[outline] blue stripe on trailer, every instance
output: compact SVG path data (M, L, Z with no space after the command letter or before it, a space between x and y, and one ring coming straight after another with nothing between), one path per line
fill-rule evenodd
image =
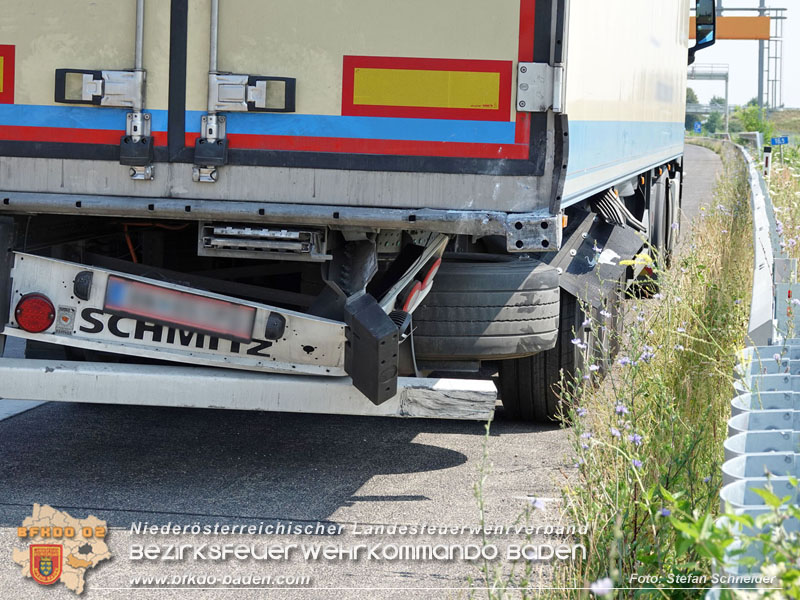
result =
M73 106L54 106L11 104L0 104L0 125L11 126L44 127L109 130L125 130L127 109L117 108ZM145 110L152 115L152 131L167 131L167 110Z
M572 179L658 153L662 148L667 155L679 146L683 147L684 124L672 122L604 121L569 121L570 145L567 179Z
M513 144L515 139L515 122L466 121L452 120L321 115L250 113L227 113L227 134L240 134L362 139L402 140L448 142ZM199 111L186 111L186 133L199 132L201 116L206 113Z

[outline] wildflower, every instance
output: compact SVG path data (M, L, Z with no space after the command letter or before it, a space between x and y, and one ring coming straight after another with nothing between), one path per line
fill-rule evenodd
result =
M670 516L671 512L668 508L661 508L659 512L659 515L663 517L667 517Z
M571 340L571 344L580 346L583 342L580 338L574 338Z
M637 433L633 433L633 434L628 435L627 439L635 445L638 446L642 444L643 439L641 435Z
M588 374L583 375L583 379L588 381L589 380L591 379L591 375L587 373Z
M625 366L631 364L631 362L630 358L623 356L618 360L618 364L622 366Z
M591 323L591 319L589 317L582 322L581 327L586 328L590 327Z
M657 300L662 300L664 297L664 295L659 292L653 295L653 298Z
M742 301L740 300L742 299L736 299L734 302L735 305L740 305Z
M722 228L721 233L726 234L728 233L728 230L727 229L723 229Z
M705 483L709 483L711 480L711 476L705 476L702 481Z
M588 366L589 370L589 371L594 372L598 371L601 368L597 365L595 364Z
M528 500L530 504L534 509L539 510L544 510L546 506L544 500L540 499L542 498L529 497Z
M637 459L633 459L632 462L632 466L635 468L641 468L643 464L642 461L641 461Z
M683 351L685 350L684 346L680 344L676 344L673 348L677 351Z
M591 432L584 432L586 433L581 434L581 438L586 439L590 439L592 436Z
M780 363L781 359L781 355L779 353L776 353L773 355L773 359L777 362L775 363Z
M679 228L679 223L675 222L674 221L671 225L671 229L674 230L680 229Z
M628 414L629 410L628 409L624 404L618 403L615 408L615 412L620 415Z
M610 595L614 590L614 584L611 578L606 577L599 579L591 584L590 587L591 592L596 596L601 597Z
M621 434L619 430L613 427L611 428L610 429L611 434L613 437L620 438L621 436Z
M578 408L576 412L577 416L580 417L584 417L587 413L586 409L582 408Z
M610 318L611 317L611 313L603 309L603 310L600 311L600 315L606 318Z
M685 333L686 331L687 330L683 327L678 327L676 330L677 333Z
M577 462L575 462L573 466L574 468L578 468L582 465L586 463L585 462L582 458L579 458Z

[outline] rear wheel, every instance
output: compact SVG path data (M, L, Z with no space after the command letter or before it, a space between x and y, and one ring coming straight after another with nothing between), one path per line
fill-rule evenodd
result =
M567 386L575 382L576 375L584 370L585 356L592 356L594 352L594 341L590 328L583 326L585 318L584 312L576 298L562 289L558 336L555 347L532 356L502 361L499 370L499 389L504 408L512 418L532 422L551 422L566 414L568 408L562 405L560 389L562 373ZM580 343L572 342L580 339Z

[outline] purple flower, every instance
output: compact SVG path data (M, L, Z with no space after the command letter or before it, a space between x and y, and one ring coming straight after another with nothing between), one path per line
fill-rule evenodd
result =
M675 222L674 221L671 225L671 229L673 230L677 230L679 227L679 223Z
M633 434L628 435L627 439L635 445L638 446L642 444L643 439L641 435L637 433L633 433Z
M590 327L591 323L591 319L589 318L588 318L584 320L581 326L584 328Z
M703 482L706 483L710 482L711 480L711 476L707 476L703 478Z
M742 301L741 299L736 299L734 302L735 305L740 305Z
M580 345L584 342L579 338L573 338L572 340L571 338L571 343L574 345Z
M635 468L641 468L643 464L642 461L641 461L637 459L633 459L632 462L632 466Z
M686 331L687 330L683 327L679 327L676 329L677 333L685 333Z
M586 409L582 408L578 408L576 412L577 416L580 417L584 417L587 413Z
M628 414L629 411L627 407L623 404L620 403L615 406L615 412L620 415Z
M584 432L586 433L581 434L581 438L586 439L590 439L592 436L591 432Z
M781 359L781 355L779 353L775 353L773 356L773 359L778 363L780 363Z
M618 364L624 366L631 364L631 362L630 358L623 356L618 360Z
M665 517L666 517L670 516L671 512L668 508L661 508L659 512L660 516Z
M618 438L622 437L621 436L621 434L619 430L613 427L610 430L612 436Z
M594 372L598 371L601 368L598 366L599 365L593 364L589 366L589 371Z

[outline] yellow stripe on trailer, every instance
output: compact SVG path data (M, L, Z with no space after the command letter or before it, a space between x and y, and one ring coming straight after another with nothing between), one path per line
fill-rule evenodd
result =
M500 73L483 72L404 69L356 68L354 74L353 104L358 105L422 107L437 108L498 110L500 101Z

